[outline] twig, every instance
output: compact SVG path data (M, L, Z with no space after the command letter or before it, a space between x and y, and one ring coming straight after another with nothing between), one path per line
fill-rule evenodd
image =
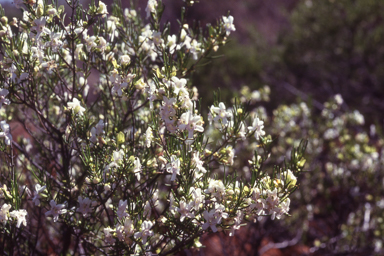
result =
M290 246L296 245L299 241L302 235L302 231L301 231L297 233L297 234L292 240L280 242L281 243L269 243L261 248L259 251L259 255L263 255L266 252L271 249L278 248L278 249L285 248L289 247Z

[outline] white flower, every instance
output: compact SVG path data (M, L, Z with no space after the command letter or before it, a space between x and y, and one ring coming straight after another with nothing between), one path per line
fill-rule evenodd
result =
M85 108L80 105L80 101L78 99L74 98L73 97L73 101L67 103L68 107L68 108L73 110L74 114L78 114L78 115L82 116L85 110Z
M233 149L231 148L233 147L227 146L226 151L228 152L228 156L227 161L228 165L231 165L229 166L233 165L234 161L235 154L235 150Z
M156 9L158 6L158 4L157 0L148 0L147 6L145 10L147 15L146 17L149 18L151 14L151 13L156 14Z
M179 98L181 102L181 107L187 110L192 111L193 109L194 104L190 98L189 95L187 95L183 94L185 95L180 95Z
M233 16L229 15L231 16L226 17L224 16L222 17L224 24L223 24L226 31L226 35L228 36L232 31L236 31L236 29L233 23L234 19Z
M12 136L10 132L10 129L9 124L5 123L7 122L3 120L3 121L0 122L0 126L2 130L2 132L0 132L0 137L4 137L5 139L5 144L9 146L10 145L12 140Z
M173 54L175 51L177 44L176 45L177 39L176 35L168 35L167 40L167 45L169 48L170 53Z
M119 203L118 209L116 213L119 219L122 219L123 217L127 217L129 216L127 212L126 213L127 204L127 200L124 201L120 200Z
M187 50L191 49L192 46L191 45L192 38L186 34L185 30L183 29L181 33L181 39L183 40L183 44L182 42L179 46L178 45L176 49L178 50L185 46L185 47Z
M289 212L290 200L288 197L285 201L280 204L280 211L276 214L276 218L279 219L282 215L287 213Z
M115 36L118 37L119 33L116 26L117 20L117 18L113 16L109 16L107 22L107 31L109 32L110 40L112 43L114 40Z
M164 40L162 38L162 33L160 32L154 32L152 38L152 40L156 46L163 48L164 46Z
M189 193L192 194L192 199L194 204L194 208L197 212L199 210L201 205L204 201L205 196L203 194L202 196L201 190L202 189L198 188L191 187Z
M119 225L116 229L117 236L120 241L128 242L130 241L130 237L134 234L134 230L133 221L129 218L125 218L124 222L124 226Z
M336 94L334 97L335 100L338 105L342 105L343 101L343 99L341 95L340 94Z
M179 208L176 208L176 209L180 214L180 221L183 222L185 218L186 217L190 218L194 218L195 216L191 211L193 208L193 202L188 203L188 204L184 201L180 201L179 204Z
M195 170L200 171L198 172L206 173L207 171L203 166L204 162L201 160L200 159L200 152L197 151L193 153L192 159L192 163L195 164Z
M47 12L49 15L56 16L57 12L58 11L54 8L51 8L47 10Z
M227 117L228 118L232 117L232 113L228 111L226 111L226 108L223 102L220 102L219 105L219 107L216 107L212 105L210 109L211 114L213 114L215 115L213 120L214 122L218 122L220 119L223 125L227 125L228 121Z
M137 14L136 10L132 10L127 8L124 9L124 14L125 18L127 21L131 19L132 19L137 16Z
M118 151L114 151L113 154L113 161L118 164L120 164L122 161L124 157L124 155L125 155L123 150L121 149Z
M239 138L243 140L247 139L246 138L246 131L244 122L241 122L239 125L239 130L237 136ZM229 127L233 128L234 126L234 121L232 120L230 121L229 122Z
M187 80L183 78L180 79L176 77L172 77L171 79L173 82L174 92L177 96L181 90L184 94L188 94L188 93L185 87L187 83Z
M112 89L112 91L111 89L112 94L117 94L120 98L122 95L122 89L126 88L129 85L125 82L123 83L115 84Z
M261 194L259 189L258 188L254 188L253 190L252 197L253 202L249 204L250 210L252 210L256 209L255 214L260 215L264 214L265 202L265 200L260 197Z
M264 126L264 122L262 121L257 117L253 120L253 122L252 126L250 126L249 125L248 130L252 132L254 131L255 133L255 138L258 140L260 136L264 136L265 135L265 131L263 130Z
M204 132L204 128L202 126L203 122L200 115L193 115L191 111L189 111L187 112L182 114L180 118L178 128L181 130L188 130L188 139L193 139L193 133L195 130L199 132Z
M231 231L229 232L229 236L234 236L234 232L240 228L240 225L243 219L244 215L242 211L240 210L238 210L237 213L237 215L234 219L234 223L232 227L231 226Z
M44 191L46 187L47 186L41 186L40 184L36 184L35 187L35 191L34 196L32 200L32 202L36 205L34 206L38 206L40 203L40 197L41 199L40 193Z
M144 221L143 222L141 225L141 231L134 234L135 239L142 238L142 244L146 244L148 236L153 236L154 234L154 232L150 230L152 228L153 224L151 221L146 221L148 220Z
M98 47L97 46L97 45L95 41L96 41L96 37L95 36L91 36L91 37L84 34L85 45L87 49L87 52L91 52L92 48Z
M99 2L99 6L97 10L97 13L100 14L104 15L108 14L107 8L106 4L100 1Z
M104 52L106 49L108 45L107 41L102 37L99 36L98 39L99 39L99 43L97 47L99 48L102 53L104 53Z
M49 34L52 32L47 28L45 27L46 23L46 18L44 17L40 17L42 18L36 19L33 22L34 26L31 27L31 31L36 31L37 33L36 37L39 38L41 34Z
M115 241L115 240L112 235L111 232L114 232L115 230L109 227L103 229L105 240L105 242L109 244L113 244Z
M148 98L150 101L150 109L153 109L153 102L157 99L158 93L157 93L158 91L156 87L156 85L153 80L148 80L148 87L146 87L146 91L148 94Z
M154 137L152 131L151 127L148 127L145 134L145 144L148 149L151 145L151 143Z
M6 89L0 89L0 108L1 110L3 103L4 105L8 105L10 104L10 100L9 99L5 99L5 98L9 93L10 92Z
M216 227L216 226L218 223L217 217L215 215L215 210L213 209L209 211L209 212L205 210L203 214L204 217L206 221L202 226L202 229L205 230L209 227L210 227L213 232L217 232L218 231Z
M171 181L174 181L176 179L176 175L179 175L180 173L180 159L176 157L178 156L173 155L172 154L170 163L167 164L166 168L167 172L172 173Z
M92 201L88 198L84 198L84 199L80 196L78 197L79 205L80 205L78 209L77 208L77 212L80 212L85 217L91 211L90 206L91 208Z
M55 222L57 221L60 214L64 214L68 211L67 210L63 208L65 208L65 204L55 204L57 203L53 200L50 201L51 210L46 212L45 214L46 216L51 215L53 216L54 223Z
M8 219L8 216L9 210L11 207L11 205L9 204L3 204L0 210L0 222L5 225Z
M222 218L226 219L228 217L228 213L224 212L225 208L224 205L217 203L215 203L215 212L214 216L215 215L217 219L217 223L220 224Z
M128 55L123 55L121 56L120 57L120 64L122 65L126 65L130 64L131 60L130 56Z
M140 160L137 156L134 161L134 166L132 171L135 173L136 177L138 180L139 181L140 181L141 165Z
M17 219L17 222L16 227L19 228L22 223L25 227L27 225L26 221L26 217L28 213L27 212L25 209L21 209L19 210L15 210L11 212L10 211L10 216Z
M177 99L173 98L168 99L167 97L163 96L163 105L160 109L160 113L161 117L167 125L168 124L174 124L176 112L173 106Z
M124 155L125 155L123 150L121 149L118 151L114 151L113 154L113 161L104 168L104 180L105 178L106 172L110 170L112 168L119 168L122 161L123 161Z
M277 190L276 188L272 191L268 191L268 196L266 200L265 201L265 205L267 213L267 214L271 214L271 219L274 220L276 216L276 214L280 212L280 208L278 207L279 203L279 199L277 195Z
M210 179L208 186L208 188L203 192L206 193L210 193L214 196L219 199L223 198L223 197L225 194L225 188L223 182L220 180L218 180Z
M193 39L190 45L190 51L192 55L194 60L197 60L198 56L198 53L201 52L202 52L201 45L202 44L197 41L198 40Z

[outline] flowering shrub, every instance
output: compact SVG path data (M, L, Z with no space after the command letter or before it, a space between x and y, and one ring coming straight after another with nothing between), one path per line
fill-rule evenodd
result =
M290 204L289 195L297 188L296 179L305 162L303 155L307 143L301 143L280 167L271 165L271 137L265 133L263 117L247 112L246 103L236 102L229 108L216 96L206 119L201 114L197 88L192 86L188 78L202 59L225 43L230 33L235 30L232 16L222 16L216 25L207 25L206 29L189 25L184 22L185 8L194 3L190 0L182 10L178 33L171 34L171 24L160 22L164 6L160 1L149 0L146 9L146 20L142 19L133 6L123 10L117 2L109 8L102 2L92 4L85 10L79 1L67 1L69 12L52 2L18 0L13 3L23 11L23 19L9 21L1 9L1 102L1 142L0 211L1 249L10 255L54 252L58 254L97 254L170 255L184 248L201 246L199 239L203 233L223 231L232 236L241 226L266 216L276 219L288 213ZM246 161L239 163L235 158L244 151L248 142L253 142L254 148ZM26 135L12 137L12 127L23 127ZM249 171L245 176L238 170L246 165Z

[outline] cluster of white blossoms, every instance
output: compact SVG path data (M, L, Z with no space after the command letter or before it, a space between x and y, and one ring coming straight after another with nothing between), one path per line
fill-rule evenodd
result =
M15 210L9 212L12 206L8 204L3 204L0 210L0 222L4 225L6 224L9 218L10 217L14 218L17 222L16 227L19 229L22 223L25 227L27 224L26 217L28 213L27 212L25 209Z
M73 11L70 24L65 19L65 8L57 8L40 1L15 1L16 6L23 9L23 19L9 22L1 18L2 29L1 40L15 47L6 51L1 60L1 77L4 88L0 90L0 107L8 109L22 104L20 121L34 141L32 150L12 139L10 126L2 120L0 136L5 138L5 145L17 147L21 170L10 163L11 173L22 173L21 178L0 181L12 183L12 189L1 188L0 229L11 229L11 218L21 230L22 225L27 229L27 218L47 217L47 223L55 227L56 233L51 235L59 239L62 234L57 225L63 225L70 236L77 236L78 244L70 246L84 250L83 244L106 254L120 252L136 255L155 253L162 255L174 253L207 232L229 231L230 236L245 223L268 215L274 219L288 213L290 201L288 196L296 186L296 174L300 169L295 161L290 165L292 169L270 177L260 166L268 157L268 153L260 149L258 153L267 156L248 163L253 173L253 179L240 179L231 167L236 159L238 141L255 140L263 146L266 142L263 121L257 116L249 116L239 104L228 109L223 102L216 102L207 110L209 123L204 121L204 111L200 112L197 89L188 78L194 67L209 52L218 48L235 29L232 16L224 17L205 34L182 23L178 34L170 34L169 23L162 30L159 21L163 6L158 0L149 0L146 8L147 22L141 19L134 9L123 9L115 4L111 11L104 3L92 4L86 12L74 0L68 7ZM10 24L18 28L18 39L13 36ZM219 176L222 169L230 171L230 175ZM220 134L218 141L214 138L212 130ZM44 232L31 232L42 235L38 239L44 239ZM32 193L27 186L36 188ZM3 153L11 147L3 147ZM15 184L23 184L19 190Z

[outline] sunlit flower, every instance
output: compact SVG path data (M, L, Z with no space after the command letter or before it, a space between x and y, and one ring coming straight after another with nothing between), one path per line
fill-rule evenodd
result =
M200 115L193 115L191 111L189 111L187 112L182 114L179 120L179 124L178 126L180 130L187 130L188 132L188 139L193 139L193 135L194 131L203 132L204 132L204 128L202 127L203 123L203 122Z
M0 126L2 130L2 132L0 132L0 137L4 137L5 139L5 143L6 145L10 145L12 140L12 136L10 132L10 128L9 124L5 123L7 122L5 121L4 120L0 122Z
M226 35L228 36L232 31L236 31L236 29L233 23L234 19L231 15L227 17L223 16L222 18L224 23L224 27L226 31Z
M19 210L15 210L11 212L10 211L10 216L17 219L17 222L16 227L19 228L22 223L25 227L27 225L26 218L27 214L28 214L26 210L25 209L21 209Z
M11 207L11 205L9 204L3 204L0 210L0 222L5 225L9 217L8 218L9 211Z
M67 103L68 107L68 108L73 110L74 114L79 114L77 115L82 116L84 114L85 108L80 105L80 101L78 99L74 98L73 97L73 101Z
M264 126L264 122L262 121L257 117L253 120L253 122L252 126L249 126L248 129L251 132L255 132L254 137L258 140L260 136L264 136L265 135L265 131L263 130Z

